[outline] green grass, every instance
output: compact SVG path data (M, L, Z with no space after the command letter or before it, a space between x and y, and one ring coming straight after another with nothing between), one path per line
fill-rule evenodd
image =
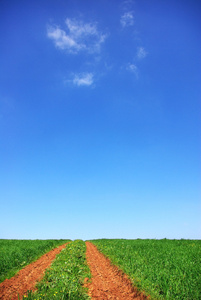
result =
M143 291L153 299L171 299L194 300L201 299L201 240L169 240L165 239L161 240L93 240L92 242L97 246L99 250L111 259L112 263L119 266L124 272L128 274L134 284L139 290Z
M0 240L0 282L4 281L6 278L10 278L16 274L22 268L38 258L45 253L56 247L65 243L70 240Z
M34 293L30 291L27 296L24 296L23 299L35 300L60 300L64 299L77 300L84 300L89 299L89 297L86 290L83 286L84 280L86 277L91 278L89 267L87 266L85 252L86 254L86 246L84 242L80 240L75 241L70 243L60 253L56 258L49 269L47 269L43 279L37 286L38 290Z

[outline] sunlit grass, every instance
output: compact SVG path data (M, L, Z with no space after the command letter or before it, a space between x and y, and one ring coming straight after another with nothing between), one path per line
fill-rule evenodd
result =
M128 274L133 283L139 290L144 291L147 295L151 295L153 299L171 299L192 300L201 299L201 240L169 240L165 239L161 240L139 240L96 240L92 241L98 248L102 252L111 259L112 263L119 266L124 272Z
M6 278L10 278L13 276L21 269L44 254L56 247L65 243L70 240L0 240L0 282L4 281Z

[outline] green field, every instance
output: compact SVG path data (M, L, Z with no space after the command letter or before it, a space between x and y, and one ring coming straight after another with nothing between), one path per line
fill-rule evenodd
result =
M0 282L4 281L5 279L13 276L21 269L25 266L38 258L45 253L69 241L70 240L0 240Z
M121 269L128 274L133 283L139 290L143 291L153 299L171 299L192 300L201 299L201 240L169 240L165 239L161 240L143 240L139 239L135 240L113 240L104 239L100 240L94 240L92 241L102 253L109 257L113 264L117 265Z
M112 263L116 265L129 276L134 286L147 295L151 295L151 299L165 299L196 300L201 299L201 240L143 240L139 239L135 240L117 240L101 239L103 240L91 240L105 256L109 257ZM89 299L85 289L82 287L85 277L91 278L90 271L87 265L85 256L86 250L85 242L81 240L76 240L69 243L57 256L49 269L47 269L43 279L37 286L38 290L34 293L30 291L24 298L32 300L50 299L63 300L61 299L84 300ZM26 265L35 260L46 252L57 246L65 243L70 240L0 240L0 275L1 281L12 276Z

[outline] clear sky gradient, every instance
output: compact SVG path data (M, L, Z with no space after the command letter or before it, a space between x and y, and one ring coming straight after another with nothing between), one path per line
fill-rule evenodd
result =
M174 238L201 239L201 205L200 180L201 176L200 141L201 58L200 19L201 7L200 0L137 0L133 1L107 0L98 1L90 0L25 0L0 0L0 205L0 238L34 239L65 238L75 239L110 238Z

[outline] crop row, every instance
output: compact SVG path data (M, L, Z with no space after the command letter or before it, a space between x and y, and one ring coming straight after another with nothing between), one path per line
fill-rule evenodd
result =
M113 264L118 265L124 272L128 274L133 283L139 290L143 291L153 299L175 299L190 300L201 299L201 240L169 240L165 239L161 240L106 240L94 240L92 241L102 253L109 257Z
M33 293L31 291L23 297L23 299L34 300L47 300L51 299L60 300L66 299L73 300L84 300L89 299L86 289L83 287L84 281L86 277L90 278L90 271L87 265L85 256L86 250L86 246L84 242L80 240L76 240L76 241L69 243L60 253L56 258L49 269L47 269L43 278L41 282L37 286L37 291Z
M4 281L6 278L10 278L15 275L15 273L30 263L38 258L45 253L56 247L65 243L70 240L0 240L0 282Z

